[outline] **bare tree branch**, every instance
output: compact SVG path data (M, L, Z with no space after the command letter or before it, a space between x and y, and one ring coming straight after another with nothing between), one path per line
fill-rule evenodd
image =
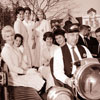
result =
M75 7L75 3L74 5L73 0L6 0L10 2L13 8L16 8L18 6L18 2L20 6L21 4L21 7L24 3L25 6L29 6L32 10L32 11L35 15L36 13L39 8L43 9L44 13L48 13L49 12L50 13L51 10L51 16L49 15L51 19L52 16L52 18L62 16L60 15L65 15L64 11L65 13L65 9L67 11L69 9L74 9ZM73 15L69 14L71 15L67 15L71 17ZM66 5L62 5L64 4L64 1Z
M40 7L41 7L45 0L42 0L41 4L40 2Z
M65 11L62 10L65 9L68 10L68 8L67 7L65 8L65 7L55 12L55 14L52 15L52 18L58 17L59 15L62 15L60 13L65 13ZM61 12L59 13L59 12Z
M28 4L26 0L23 0L23 2L24 2L27 7L28 5Z
M56 5L59 1L60 0L47 0L47 3L43 9L44 9L44 12L46 12L51 8Z

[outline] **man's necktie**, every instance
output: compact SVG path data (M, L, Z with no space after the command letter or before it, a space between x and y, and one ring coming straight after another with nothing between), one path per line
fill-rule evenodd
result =
M88 43L87 42L88 40L85 36L84 38L84 42L87 47L88 47Z
M74 49L76 48L72 47L73 57L74 55L74 60L77 61L79 60L78 56L75 51Z

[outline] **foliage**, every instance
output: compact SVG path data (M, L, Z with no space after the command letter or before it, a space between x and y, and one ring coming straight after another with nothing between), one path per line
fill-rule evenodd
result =
M4 8L3 6L1 7L0 8L0 28L1 28L6 25L12 25L13 27L13 23L15 19L14 15L14 11L11 11L8 7Z

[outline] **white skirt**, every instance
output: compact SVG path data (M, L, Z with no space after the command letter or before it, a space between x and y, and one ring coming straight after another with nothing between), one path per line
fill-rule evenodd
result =
M40 73L39 72L38 73L36 69L32 68L30 68L25 75L18 75L12 72L10 74L8 78L8 85L14 86L18 86L31 87L37 90L38 91L42 88L45 82L42 77Z

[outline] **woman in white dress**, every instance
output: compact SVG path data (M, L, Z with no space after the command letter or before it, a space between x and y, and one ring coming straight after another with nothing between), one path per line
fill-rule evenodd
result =
M32 62L32 66L35 66L35 51L34 53L35 49L35 34L34 30L35 24L34 26L35 22L31 20L31 9L28 7L23 8L25 9L24 18L23 23L25 26L27 30L29 38L28 36L28 43L31 55Z
M32 62L31 55L28 43L28 38L29 38L27 29L26 28L24 24L23 25L24 13L24 8L22 7L18 7L16 10L16 20L14 24L14 27L15 33L20 34L22 35L24 39L23 43L24 49L24 55L26 55L28 60L28 62L31 68L32 66Z
M51 86L55 86L54 80L52 76L50 66L50 62L51 58L53 58L55 50L59 47L58 46L53 44L54 37L52 32L47 32L44 34L44 38L43 39L46 44L43 48L42 55L41 59L42 57L42 65L39 69L40 72L43 76L45 80L46 78L47 83L46 86L46 90L50 88Z
M35 40L36 40L36 57L37 57L36 62L37 62L37 66L40 66L41 65L41 54L42 54L42 49L45 44L45 42L43 41L43 36L45 32L47 32L47 31L51 31L51 27L49 21L47 21L44 17L45 17L44 14L43 10L40 9L37 11L37 18L38 18L38 21L37 20L35 25L36 25L35 31L36 31L36 39ZM37 60L38 59L38 60Z
M7 65L9 70L8 77L8 85L13 86L21 86L34 88L37 92L38 91L43 87L45 81L42 78L40 74L41 73L38 73L36 69L28 68L30 69L23 69L22 67L24 62L22 62L22 54L19 49L15 48L14 43L14 34L15 36L14 32L15 33L12 27L10 26L5 26L2 30L2 34L3 38L6 42L5 45L2 50L1 55L3 59Z

